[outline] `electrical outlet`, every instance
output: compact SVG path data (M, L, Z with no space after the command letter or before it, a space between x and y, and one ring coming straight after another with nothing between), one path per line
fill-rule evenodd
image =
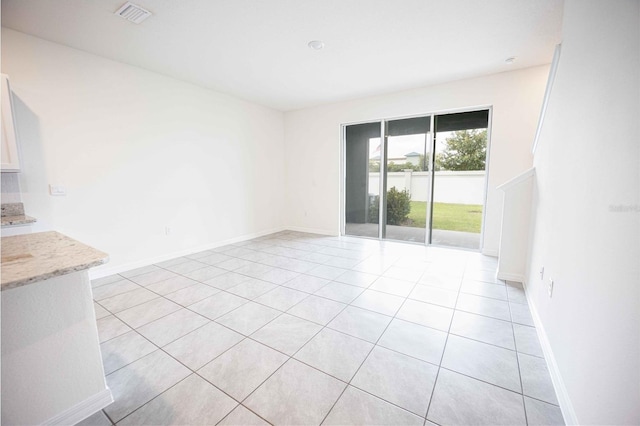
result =
M550 299L552 296L553 292L554 282L552 278L549 278L548 287L548 292Z
M539 272L540 276L540 279L543 280L544 278L544 266L542 266Z
M49 188L50 195L55 196L66 196L66 190L65 186L61 185L55 185L51 184L50 183Z
M165 235L167 236L171 235L172 229L168 226L166 226L165 229Z

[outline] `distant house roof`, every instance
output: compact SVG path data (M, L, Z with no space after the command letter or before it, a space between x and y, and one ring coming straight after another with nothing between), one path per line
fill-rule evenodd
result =
M411 152L407 154L405 154L405 157L417 157L421 155L422 154L420 154L416 152Z

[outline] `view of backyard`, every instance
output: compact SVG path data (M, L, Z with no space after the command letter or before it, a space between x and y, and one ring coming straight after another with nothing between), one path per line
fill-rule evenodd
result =
M433 220L432 229L480 234L481 230L482 216L482 204L470 204L435 202L433 206ZM394 186L388 191L387 200L387 224L391 225L415 228L426 228L427 205L426 201L413 201L407 190L398 191ZM371 199L370 214L370 223L378 223L378 208L379 198L376 196Z
M433 228L436 229L475 233L480 233L481 229L482 213L482 205L440 203L436 202L433 206ZM411 201L411 208L408 217L411 221L411 226L416 227L425 227L426 221L426 202Z
M452 200L451 193L454 189L450 183L453 176L443 176L441 171L448 173L478 171L485 171L487 133L485 128L444 132L438 132L437 137L438 143L435 156L435 168L436 172L434 184L438 192L446 189L448 198L443 200L443 193L434 195L432 230L453 231L480 234L482 221L483 206L468 199L463 201L471 193L480 194L482 190L470 182L460 189L458 199ZM391 161L387 166L388 185L393 185L387 195L387 224L419 228L425 228L426 224L427 204L425 195L418 192L419 185L412 189L411 184L415 178L417 184L425 168L424 156L420 154L416 164L409 162L397 166ZM405 171L412 170L411 176L401 175L396 172ZM460 183L465 179L474 179L470 176L460 176ZM396 138L395 143L400 144L400 138ZM429 187L422 182L421 187ZM411 149L407 146L405 150Z

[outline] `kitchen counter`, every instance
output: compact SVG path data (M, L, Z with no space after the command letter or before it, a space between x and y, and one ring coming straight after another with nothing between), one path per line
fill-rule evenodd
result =
M2 369L1 385L2 423L11 425L76 424L113 402L113 397L105 381L91 285L88 268L105 263L109 258L106 254L57 232L42 232L1 237L1 314L0 329L2 349L1 359Z
M0 214L2 233L2 237L22 234L31 232L30 225L36 222L36 219L25 214L23 202L18 202L16 203L4 203L0 204L1 213Z
M36 219L32 217L25 215L17 215L15 216L3 216L1 219L1 226L14 225L22 225L26 224L35 223Z
M100 265L108 261L108 255L100 251L79 242L57 232L52 231L30 234L20 235L1 238L1 265L2 269L1 290L3 291L74 272L83 270Z

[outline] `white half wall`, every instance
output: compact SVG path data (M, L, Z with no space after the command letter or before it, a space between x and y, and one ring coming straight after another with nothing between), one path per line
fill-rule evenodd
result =
M10 289L1 292L2 346L1 356L2 366L1 383L3 391L1 396L2 410L1 422L5 425L40 425L63 424L75 424L113 402L112 394L106 385L88 271L84 270Z
M111 262L101 268L116 269L223 241L281 228L284 179L283 113L157 74L3 28L2 33L2 72L9 75L14 93L22 162L20 181L26 213L38 219L33 231L54 229L110 254ZM65 185L68 195L55 197L48 194L48 184Z
M305 109L285 113L286 187L287 224L300 229L321 229L327 233L338 234L340 225L340 174L341 124L432 113L456 109L492 105L493 111L489 157L489 171L483 252L496 255L498 251L502 202L502 195L496 187L531 167L532 161L531 148L548 73L548 65L427 87L380 96Z
M565 419L579 424L640 424L640 71L640 2L633 0L600 1L592 0L565 0L562 50L555 80L534 160L536 170L532 217L534 221L528 266L527 294L546 336L553 358L549 359ZM551 277L554 281L553 297L547 295L547 282ZM545 269L544 282L540 278L538 272L543 265Z

